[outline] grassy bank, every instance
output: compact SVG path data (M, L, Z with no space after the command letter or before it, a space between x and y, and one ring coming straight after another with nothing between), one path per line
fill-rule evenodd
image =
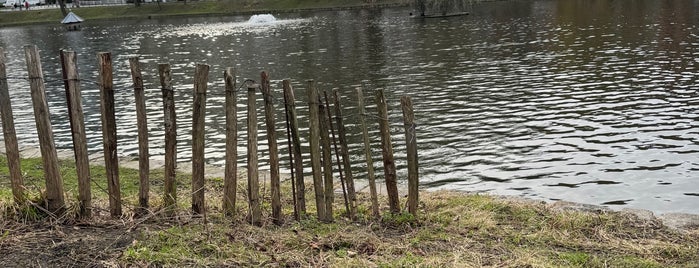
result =
M107 219L104 167L95 166L92 170L96 217L88 222L69 215L59 218L50 217L33 208L20 208L12 204L7 167L4 159L0 158L0 256L0 266L177 266L284 266L297 267L320 266L345 267L676 267L696 267L699 263L699 231L681 232L670 230L657 221L639 219L632 215L613 212L593 212L561 211L542 203L509 200L495 197L449 192L422 192L419 216L385 214L377 220L370 217L368 196L360 195L359 221L350 222L342 217L341 196L336 196L335 223L320 223L311 216L300 222L293 221L288 181L284 183L284 207L287 217L280 227L266 220L261 228L245 224L245 185L239 185L238 214L231 218L224 218L219 210L222 181L219 177L207 180L207 218L193 217L189 212L189 175L179 174L179 212L176 217L166 218L157 211L162 190L162 170L152 172L153 214L143 218L132 218L131 211L137 201L137 171L130 169L121 169L121 180L127 214L120 220ZM35 200L43 184L40 159L25 159L22 164L29 191ZM75 206L77 191L73 163L64 160L61 168L71 206ZM269 194L267 188L263 195L265 219L269 217ZM314 211L311 191L307 195L310 214Z
M329 1L313 0L267 0L251 1L219 0L217 1L189 1L186 5L182 2L156 3L144 3L140 8L133 5L108 6L72 8L72 11L86 20L109 19L142 18L169 16L192 16L238 14L246 14L260 12L278 12L302 10L344 8L369 6L366 0L333 0ZM0 26L17 25L35 23L58 23L63 17L59 8L54 9L38 9L26 11L3 12L0 18ZM392 5L400 5L407 2L400 0L378 0L374 3L379 6Z

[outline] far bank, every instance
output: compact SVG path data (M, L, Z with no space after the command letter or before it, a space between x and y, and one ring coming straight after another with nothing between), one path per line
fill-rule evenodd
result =
M399 0L379 0L371 2L359 0L314 1L296 0L292 1L270 0L256 1L252 3L227 0L220 1L196 1L159 3L154 2L141 4L140 8L132 4L126 5L104 6L87 6L69 9L73 12L87 21L93 20L126 19L137 19L163 17L192 16L208 16L239 15L265 13L273 13L296 12L316 10L335 10L369 8L379 8L395 6L406 6L410 3ZM55 8L6 11L0 17L0 27L33 24L53 23L57 24L64 18L60 10L56 5Z

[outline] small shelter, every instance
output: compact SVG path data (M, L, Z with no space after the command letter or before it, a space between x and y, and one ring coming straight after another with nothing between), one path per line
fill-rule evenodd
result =
M69 12L67 16L60 22L65 25L66 25L67 29L67 30L72 31L80 30L80 25L84 20L72 12Z

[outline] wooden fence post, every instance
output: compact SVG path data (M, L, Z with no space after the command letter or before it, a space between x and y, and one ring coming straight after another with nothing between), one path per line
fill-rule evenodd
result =
M353 178L351 169L351 165L349 157L349 151L346 136L346 130L344 126L342 115L342 110L340 96L337 89L333 90L335 114L337 123L338 131L338 138L340 143L341 153L342 158L345 172L345 179L347 186L347 192L349 201L350 213L350 219L354 220L356 215L356 196Z
M237 118L236 95L236 91L235 68L228 68L224 71L225 89L226 125L226 148L225 171L224 187L223 210L225 215L233 216L235 214L237 182Z
M330 109L329 99L326 91L324 91L324 97L325 103L327 108L328 124L332 137L332 141L335 153L337 165L338 165L338 171L340 178L343 195L344 202L346 210L347 215L349 216L351 212L347 193L346 189L346 185L344 177L342 164L340 160L340 155L339 150L337 145L337 141L332 121L332 113Z
M320 131L318 114L319 115L318 91L317 91L314 80L308 80L309 112L309 129L310 135L309 139L311 163L316 203L317 215L318 219L322 220L326 218L325 211L325 202L323 182L321 171L321 165L320 161L321 157L320 148Z
M15 203L19 205L23 204L25 200L24 189L24 184L21 169L19 151L15 128L13 115L9 93L9 88L7 80L6 67L6 60L4 48L0 48L0 113L4 137L6 154L10 176L12 190Z
M176 191L176 172L177 149L176 116L175 112L174 91L171 84L171 69L169 64L159 64L158 67L163 96L164 122L165 153L164 162L164 207L168 216L172 215L175 209L177 196Z
M192 130L192 211L196 214L205 214L205 182L204 178L205 172L204 158L205 158L204 150L205 136L205 118L206 96L209 68L209 66L204 64L197 64L195 69L194 80L194 88L193 92L194 96L193 107Z
M132 57L129 60L133 84L137 118L138 135L139 153L139 199L139 204L136 210L136 215L144 215L147 211L149 207L149 188L150 184L149 179L150 168L149 161L149 151L148 134L147 117L145 105L145 95L141 69L138 57Z
M247 96L247 133L248 139L247 158L248 188L249 214L250 223L254 225L261 225L261 212L259 194L259 177L258 166L257 143L258 133L257 124L256 101L255 91L259 86L250 82L247 87L248 91Z
M293 160L295 165L294 170L296 179L295 184L295 202L296 220L298 220L305 217L306 212L305 195L305 186L303 170L303 160L301 152L301 145L296 111L295 98L293 89L290 80L287 79L283 81L285 104L288 115L288 121L290 125L293 147L292 145L293 155Z
M417 216L419 182L418 175L418 157L417 152L416 129L416 125L414 122L414 115L412 102L410 97L404 95L401 99L401 105L403 113L406 140L408 169L408 212L416 216Z
M98 66L98 81L100 89L103 139L105 164L107 179L107 186L109 194L110 211L110 215L115 218L120 217L122 213L121 196L120 191L118 158L117 153L117 134L115 114L114 92L111 54L107 52L101 52L97 54Z
M30 84L31 94L39 140L40 150L42 155L43 165L46 183L46 208L53 213L60 214L65 210L63 183L58 164L57 154L55 146L49 112L43 75L38 49L36 46L25 46L25 57L27 64L28 76Z
M396 213L400 212L399 197L397 187L396 169L394 159L389 127L388 114L388 109L383 89L376 90L376 100L379 118L379 125L382 147L382 152L384 168L385 180L389 202L389 205L391 212Z
M83 111L79 76L77 66L77 60L76 53L72 51L65 51L61 50L60 55L62 66L63 77L65 86L68 111L73 142L75 163L78 182L79 193L78 197L79 201L79 215L86 218L91 217L91 185L89 161Z
M275 117L272 92L270 88L270 82L268 73L263 71L261 74L261 90L263 94L265 111L265 122L266 126L269 151L270 171L271 196L272 202L272 216L274 224L281 224L281 216L282 211L280 186L279 163L279 158L275 125Z
M357 95L359 114L359 122L363 133L363 137L364 149L367 166L367 174L369 185L371 200L372 213L374 217L379 217L379 211L377 193L374 170L373 161L371 152L369 135L365 117L366 113L365 109L364 102L363 92L361 88L357 88Z
M319 96L318 100L319 104L320 139L322 150L322 161L324 177L324 182L325 190L324 194L325 202L325 221L330 222L334 221L333 220L334 187L332 169L332 156L328 125L330 123L328 117L329 109ZM326 95L324 90L324 95Z

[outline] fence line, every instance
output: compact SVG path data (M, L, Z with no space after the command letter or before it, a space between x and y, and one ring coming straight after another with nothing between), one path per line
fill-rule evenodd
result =
M362 89L357 89L358 114L342 115L342 99L336 88L330 98L325 90L320 93L312 79L308 83L309 104L309 143L317 219L327 222L333 221L334 186L332 156L334 152L343 193L347 218L356 220L358 202L356 195L344 123L346 117L359 115L371 198L371 213L375 218L380 215L366 119L378 119L386 186L391 214L402 211L399 201L387 103L382 89L376 90L377 115L366 114ZM237 161L237 121L236 92L244 87L247 91L247 181L248 221L255 225L262 225L260 186L258 166L257 91L262 92L269 153L272 219L275 224L283 223L279 169L279 154L276 135L274 102L282 104L274 95L267 72L262 72L259 84L249 79L237 87L234 68L227 68L224 73L226 105L226 153L222 208L225 216L234 216L236 209ZM65 209L63 184L59 171L46 99L45 86L36 46L26 46L25 50L34 109L44 168L46 187L45 209L54 214L61 214ZM104 155L110 215L115 218L123 216L118 165L114 94L111 53L102 52L97 54ZM61 60L73 141L78 178L80 217L91 218L91 206L90 178L76 54L70 51L60 51ZM205 115L209 65L198 64L195 68L192 116L192 213L206 215L204 169ZM157 70L162 90L165 149L163 207L165 216L172 216L177 209L176 179L177 129L170 64L159 64ZM291 197L294 203L294 219L299 220L307 217L302 153L294 93L290 79L282 80L283 99L292 184ZM129 59L136 107L139 145L139 184L138 205L134 207L136 217L149 213L149 163L147 122L142 71L137 56ZM19 165L19 159L5 71L4 50L0 49L0 109L15 202L22 205L26 200ZM401 99L407 149L408 175L408 212L417 216L418 206L418 180L416 127L411 99L406 96ZM330 109L331 97L334 109Z

